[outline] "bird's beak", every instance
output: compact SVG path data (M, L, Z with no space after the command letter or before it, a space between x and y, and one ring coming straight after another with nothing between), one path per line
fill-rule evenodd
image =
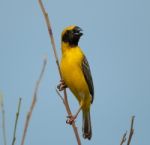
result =
M77 36L81 37L83 35L82 30L80 27L76 26L75 27L74 29L75 33L73 33Z

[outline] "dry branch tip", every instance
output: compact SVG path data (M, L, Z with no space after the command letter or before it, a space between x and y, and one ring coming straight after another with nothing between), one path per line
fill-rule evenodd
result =
M23 135L21 141L21 145L24 145L25 140L27 131L29 124L32 114L34 108L37 100L37 95L39 88L41 82L43 77L47 62L47 59L45 58L44 57L43 64L38 80L36 81L36 85L35 86L33 98L28 112L27 114L25 123L24 128Z
M131 140L134 132L134 128L133 128L135 116L132 116L131 119L131 123L130 130L128 138L126 138L127 134L127 131L124 133L120 143L120 145L123 145L126 141L127 139L127 145L130 145Z
M18 109L16 113L16 117L15 121L14 130L13 136L12 145L14 145L16 140L16 133L18 121L19 115L20 114L21 102L21 100L23 99L19 98L18 107Z

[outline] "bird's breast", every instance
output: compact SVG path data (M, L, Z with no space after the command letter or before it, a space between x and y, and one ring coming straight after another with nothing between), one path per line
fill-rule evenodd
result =
M79 94L82 94L80 93L87 95L85 94L89 93L88 87L83 74L82 69L82 62L83 56L82 52L75 50L71 50L73 51L66 52L66 54L63 54L60 65L62 76L66 84L75 95L78 99Z

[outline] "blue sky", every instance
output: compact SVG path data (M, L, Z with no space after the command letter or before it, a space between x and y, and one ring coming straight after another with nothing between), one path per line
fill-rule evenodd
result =
M132 145L149 145L150 115L149 111L150 105L150 28L149 10L150 1L146 0L96 0L90 1L80 0L72 1L66 0L62 1L56 0L43 0L51 21L59 58L61 56L60 45L60 36L63 29L69 25L78 25L84 30L84 34L79 44L87 56L92 72L95 89L95 99L91 109L93 132L93 136L91 141L87 141L81 138L82 143L88 145L113 145L120 144L120 140L124 132L129 129L131 116L135 114L135 133L132 140ZM61 101L55 92L55 88L60 80L54 58L53 53L44 19L38 4L36 0L16 1L0 0L0 90L4 96L6 116L7 138L8 145L12 140L15 117L19 97L22 97L22 101L21 112L18 124L16 145L19 145L21 140L25 118L31 101L35 84L40 72L44 56L48 55L48 64L40 87L38 99L30 124L25 143L26 145L55 144L77 144L71 127L65 124L67 114ZM72 112L76 112L79 104L69 91L69 100ZM81 113L76 122L80 135L82 134L81 129ZM3 144L1 126L0 124L0 144Z

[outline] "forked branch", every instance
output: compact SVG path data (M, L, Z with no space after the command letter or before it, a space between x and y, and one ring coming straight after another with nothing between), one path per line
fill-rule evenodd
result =
M127 134L127 131L125 132L121 140L120 145L123 145L126 141L127 139L127 145L130 145L131 140L134 132L133 123L134 125L134 120L135 116L132 116L131 121L130 133L129 134L128 139L126 138Z

